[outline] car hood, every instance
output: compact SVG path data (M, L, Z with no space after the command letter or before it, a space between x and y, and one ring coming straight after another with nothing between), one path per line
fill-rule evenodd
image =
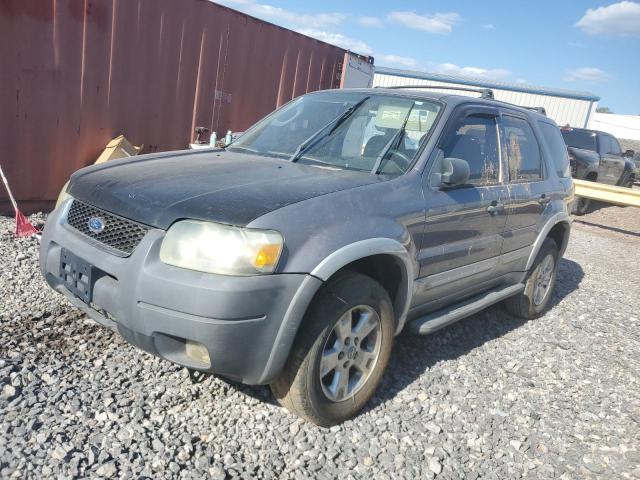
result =
M242 226L271 211L317 196L381 181L380 177L369 173L321 168L282 160L222 151L210 151L196 152L190 151L148 155L91 166L78 171L72 176L68 193L76 199L118 215L158 228L167 229L175 220L187 218L211 221Z

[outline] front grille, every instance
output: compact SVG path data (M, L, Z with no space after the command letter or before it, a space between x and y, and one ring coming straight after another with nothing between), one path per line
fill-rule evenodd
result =
M148 227L89 205L83 203L74 199L67 215L67 222L70 226L99 243L112 248L123 254L130 255L148 231ZM89 229L88 223L91 218L100 218L105 226L101 232L94 232Z
M571 174L575 177L577 173L577 163L575 159L574 158L570 158L570 162Z

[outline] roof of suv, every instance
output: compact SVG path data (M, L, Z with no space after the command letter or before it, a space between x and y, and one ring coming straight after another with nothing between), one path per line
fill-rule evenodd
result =
M574 131L572 130L591 133L595 133L599 135L605 135L610 136L615 138L615 136L607 132L602 131L598 130L583 128L562 126L564 127L560 127L561 131Z
M553 122L553 120L546 116L531 109L493 99L451 94L429 89L413 89L409 87L405 89L377 87L379 88L360 88L348 89L348 92L353 92L373 94L380 94L401 96L405 96L409 95L413 97L444 101L454 106L460 104L472 102L475 103L482 103L497 107L510 108L540 120L545 120L549 122ZM334 92L336 90L327 90ZM446 87L441 88L446 90Z

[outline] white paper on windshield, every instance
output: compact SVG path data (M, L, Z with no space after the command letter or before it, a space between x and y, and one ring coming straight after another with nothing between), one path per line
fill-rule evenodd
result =
M410 105L399 105L381 104L378 109L375 122L376 128L393 129L400 129L411 107ZM422 102L416 102L414 107L409 116L406 127L406 131L423 132L427 132L431 128L436 116L435 112L428 110L422 106Z

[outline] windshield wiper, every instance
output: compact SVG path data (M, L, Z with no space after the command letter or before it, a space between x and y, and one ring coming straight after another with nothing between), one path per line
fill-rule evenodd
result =
M409 110L405 118L401 127L391 139L385 146L382 151L380 155L376 158L376 162L370 172L370 173L377 174L379 173L380 166L383 160L389 151L393 148L397 148L403 138L408 120L413 109L415 105L414 103Z
M248 147L233 145L228 145L234 150L241 150L246 151L252 153L258 154L260 153L259 151ZM228 147L218 147L221 148L225 149Z
M315 145L321 140L329 136L346 120L358 110L360 106L366 102L371 96L365 96L346 110L338 117L328 123L310 137L299 146L290 158L291 163L299 160L305 152Z

